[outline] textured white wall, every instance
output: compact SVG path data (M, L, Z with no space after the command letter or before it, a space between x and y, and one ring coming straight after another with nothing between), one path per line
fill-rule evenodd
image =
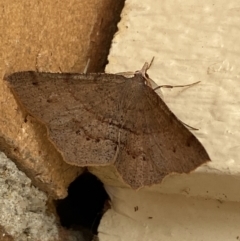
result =
M155 61L149 72L150 77L159 85L166 84L176 85L185 84L201 81L201 83L190 88L163 90L164 100L173 112L184 122L200 130L193 132L204 146L210 155L212 162L199 168L194 172L188 175L173 175L166 178L162 184L151 188L146 188L136 193L130 190L116 189L109 188L109 192L113 194L113 209L106 214L101 224L100 231L101 240L198 240L235 240L240 234L240 215L236 215L240 210L240 194L239 190L240 180L240 110L240 2L233 0L207 0L199 1L187 0L183 1L169 0L148 0L144 1L128 0L125 4L118 32L113 41L106 72L116 73L126 71L134 71L141 68L144 62L149 61L155 55ZM145 220L144 211L155 214L155 219ZM144 209L140 208L137 215L134 211L136 200ZM185 194L179 197L175 194ZM216 199L210 201L204 199Z

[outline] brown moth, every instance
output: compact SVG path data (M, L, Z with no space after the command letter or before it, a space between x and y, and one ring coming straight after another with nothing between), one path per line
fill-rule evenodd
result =
M17 100L27 111L31 115L44 124L48 131L48 137L62 155L67 163L78 166L97 166L114 165L123 180L134 189L160 183L165 176L171 173L188 173L210 159L204 148L192 133L182 124L150 86L146 72L149 64L145 64L141 71L136 71L132 78L111 74L84 74L62 73L18 72L5 77L12 92Z

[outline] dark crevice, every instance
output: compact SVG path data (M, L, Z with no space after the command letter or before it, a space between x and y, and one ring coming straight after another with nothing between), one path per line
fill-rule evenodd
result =
M99 13L96 17L96 23L92 30L91 37L89 52L89 56L90 62L88 70L88 73L96 72L104 72L105 67L108 62L107 58L110 50L111 45L114 35L118 29L117 25L121 19L120 16L126 0L110 1L112 0L106 0L104 1L99 1L97 5L98 13Z
M59 216L60 222L63 227L74 230L94 235L97 235L97 230L101 219L107 206L109 201L109 197L107 193L104 188L103 183L95 176L88 172L86 172L81 175L73 182L70 185L68 189L68 196L64 199L56 201L56 209Z

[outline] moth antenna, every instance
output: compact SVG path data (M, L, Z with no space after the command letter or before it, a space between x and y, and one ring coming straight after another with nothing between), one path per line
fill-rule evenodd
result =
M145 63L142 68L142 69L135 72L135 74L141 74L142 76L145 80L145 84L151 88L152 88L152 86L151 81L152 81L149 77L147 73L148 70L151 66L154 60L154 56L150 62L150 64L147 63L149 62L145 62Z
M146 73L147 71L151 66L154 60L154 56L150 62L150 64L147 63L149 62L145 62L145 63L141 70L139 71L133 72L130 71L126 72L122 72L114 73L118 75L129 76L133 75L137 72L139 73L140 72L145 74L142 74L143 76L147 81L148 82L149 80L154 81L148 77ZM149 83L151 87L151 83L149 81Z
M90 58L88 58L87 63L83 71L84 74L86 74L88 70L90 62Z
M130 77L134 75L134 72L130 71L126 72L119 72L114 74L119 75L124 75L122 76Z
M162 85L157 87L153 89L155 91L160 88L175 88L182 87L180 88L185 87L189 87L197 84L201 82L202 81L198 81L190 84L184 85L174 85L176 86L168 85Z
M147 70L150 69L153 63L155 57L153 56L151 61L150 62L150 63Z
M38 59L40 55L41 57L40 51L41 50L39 50L36 56L35 61L35 67L37 72L40 72L38 64Z

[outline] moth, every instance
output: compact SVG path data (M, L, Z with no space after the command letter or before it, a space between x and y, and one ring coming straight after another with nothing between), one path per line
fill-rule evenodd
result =
M35 72L31 71L14 73L4 78L19 104L31 115L46 126L48 133L48 138L62 155L66 163L78 166L99 166L114 165L119 175L131 188L135 189L160 183L165 176L171 173L188 173L210 160L206 151L198 140L178 119L170 110L161 98L151 87L147 73L148 65L147 62L140 71L136 71L133 77L129 78L120 75L103 73L87 74Z

